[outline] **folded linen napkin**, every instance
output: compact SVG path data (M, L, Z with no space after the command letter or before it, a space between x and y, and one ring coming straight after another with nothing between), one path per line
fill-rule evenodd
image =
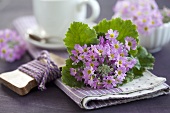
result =
M166 79L162 77L158 77L152 74L151 72L147 71L146 71L142 77L137 79L134 79L133 81L126 84L118 88L110 89L109 90L105 89L92 89L88 87L80 88L72 88L62 83L61 79L57 79L55 82L56 85L62 90L77 104L82 108L87 109L94 109L108 106L125 103L133 101L142 99L151 98L161 95L168 94L170 91L169 86L165 83Z

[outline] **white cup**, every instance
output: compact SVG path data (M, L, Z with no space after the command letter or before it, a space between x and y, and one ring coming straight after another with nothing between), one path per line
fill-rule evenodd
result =
M63 39L65 36L65 34L68 29L70 25L73 21L88 22L92 22L96 19L97 19L100 13L100 8L99 3L95 0L33 0L33 8L34 14L38 24L38 28L47 36L55 37L59 40ZM90 17L88 18L86 18L87 14L87 3L90 7L91 5L92 12Z

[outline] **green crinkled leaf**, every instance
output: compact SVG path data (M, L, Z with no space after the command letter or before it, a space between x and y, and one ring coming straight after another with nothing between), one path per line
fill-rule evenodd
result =
M144 68L137 69L135 66L132 70L133 70L134 77L135 79L140 77L143 76L143 72L145 72L147 70Z
M135 78L135 79L140 77L143 76L143 72L144 72L148 69L153 69L154 61L155 61L153 56L149 53L147 51L144 47L140 46L139 45L137 49L138 51L138 52L135 57L137 58L137 64L128 72L124 82L125 83L129 82Z
M133 76L135 76L132 70L128 72L126 77L124 81L123 80L123 84L127 83L131 81L136 77Z
M79 66L80 65L74 66L71 64L73 63L71 59L67 59L66 62L66 66L62 67L62 82L71 87L80 87L84 86L84 83L76 80L74 77L70 75L70 68L75 68Z
M115 30L117 30L119 32L119 36L117 38L119 41L124 42L124 39L128 36L136 39L137 43L139 41L138 37L138 33L136 28L136 24L135 26L130 20L123 20L120 18L114 18L116 19L108 20L105 19L100 22L95 26L94 27L94 28L98 34L105 33L110 29Z
M138 71L141 67L141 66L138 59L137 60L136 58L137 62L134 67L138 69Z
M129 53L130 55L135 56L138 52L137 48L136 50L130 50Z
M142 76L143 76L143 72L147 70L145 68L141 68L133 67L128 73L127 71L127 75L124 81L123 82L123 83L127 83L133 80L134 79L138 78Z
M141 66L142 67L146 69L153 69L155 58L151 55L153 54L148 53L146 49L144 47L140 46L138 48L138 54L136 54L136 56L138 59Z
M98 42L97 35L94 29L90 29L90 27L88 25L81 22L73 22L68 30L66 34L66 38L64 40L66 46L69 53L71 53L71 50L73 50L75 45L76 44L80 44L82 46L85 44L89 45L93 44L97 44Z
M154 57L149 53L147 51L144 47L140 46L138 46L137 51L138 49L138 54L136 54L136 56L137 60L138 60L136 65L127 73L127 77L125 79L124 83L125 83L129 82L135 78L135 79L140 77L143 76L143 72L144 72L148 69L153 69L154 61Z

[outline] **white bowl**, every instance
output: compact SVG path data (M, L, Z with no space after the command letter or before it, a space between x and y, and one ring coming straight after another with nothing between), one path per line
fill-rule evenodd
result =
M150 34L146 35L147 36L139 34L140 45L144 46L149 52L154 53L160 51L162 47L168 43L169 43L170 39L170 22L168 23L166 23L159 27L154 29L153 30Z

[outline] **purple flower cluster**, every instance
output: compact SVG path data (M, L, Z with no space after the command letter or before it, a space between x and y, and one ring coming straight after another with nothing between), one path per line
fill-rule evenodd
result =
M131 20L137 25L138 31L141 34L145 34L145 35L149 33L152 29L159 26L163 24L163 18L160 11L159 10L157 3L156 4L155 0L121 0L117 2L113 10L114 10L115 14L115 17L120 16L124 19L129 19Z
M0 30L0 57L1 59L5 59L7 61L12 62L21 58L21 56L25 53L25 49L26 50L24 41L20 38L15 31L8 29L4 29L6 30Z
M104 35L106 36L100 36L99 40L99 44L95 45L87 46L88 45L81 46L78 44L75 45L74 50L71 51L72 55L70 57L73 62L72 65L78 68L70 68L70 74L75 77L78 81L82 81L87 85L95 89L98 88L104 88L108 89L116 87L123 82L126 76L128 71L132 68L133 68L136 63L137 62L135 58L133 58L129 57L128 52L131 50L136 50L137 46L137 43L135 39L131 37L126 37L125 40L125 44L124 44L117 40L118 35L119 37L119 32L115 30L115 32L111 29Z

